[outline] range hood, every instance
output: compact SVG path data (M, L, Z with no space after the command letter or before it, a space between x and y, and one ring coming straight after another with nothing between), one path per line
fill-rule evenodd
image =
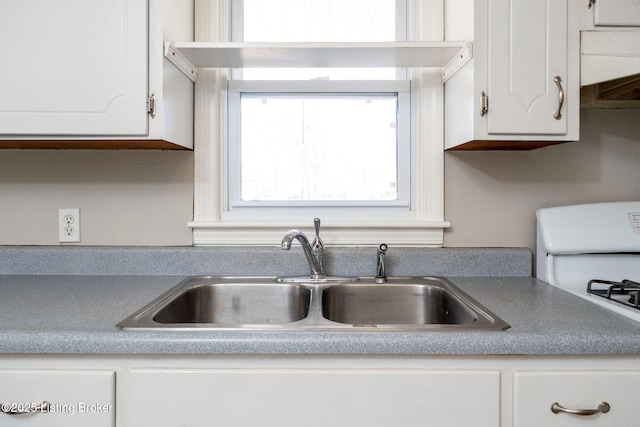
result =
M640 108L640 31L582 31L581 36L581 105L588 107L615 108Z

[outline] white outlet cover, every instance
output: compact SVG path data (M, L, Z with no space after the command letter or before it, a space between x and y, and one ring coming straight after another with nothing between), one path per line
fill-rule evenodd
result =
M59 234L59 243L76 243L80 242L80 208L70 208L68 209L59 209L59 218L58 222Z

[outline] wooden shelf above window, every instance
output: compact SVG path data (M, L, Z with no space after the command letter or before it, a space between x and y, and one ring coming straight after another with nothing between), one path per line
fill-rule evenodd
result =
M165 56L189 76L196 76L198 68L292 68L341 67L348 68L371 67L413 67L442 68L445 80L471 58L472 53L471 44L464 42L386 42L364 43L261 43L208 42L165 42Z

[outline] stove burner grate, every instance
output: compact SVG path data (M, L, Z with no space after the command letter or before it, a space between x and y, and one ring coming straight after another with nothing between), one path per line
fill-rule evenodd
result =
M640 283L630 280L625 279L620 282L603 280L589 280L587 287L587 292L594 295L599 296L635 309L640 310Z

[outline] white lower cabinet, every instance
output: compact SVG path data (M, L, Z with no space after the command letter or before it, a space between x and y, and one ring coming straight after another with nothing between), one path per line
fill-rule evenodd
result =
M66 370L9 369L0 371L0 426L7 427L15 426L34 427L72 427L76 426L107 427L115 427L115 372L104 370Z
M639 356L602 357L476 356L307 356L267 355L85 356L46 355L37 357L0 355L0 403L28 409L26 405L50 404L49 409L21 415L0 414L0 426L131 427L290 427L416 426L439 427L634 427L639 426L637 399L640 394ZM605 403L611 408L606 412L580 416L563 410L551 411L554 403L568 410L594 410ZM615 367L603 371L600 366Z
M640 371L618 372L607 371L545 372L531 371L529 372L515 372L514 377L514 427L554 427L558 426L569 427L577 426L602 427L627 427L638 426L638 397L640 393ZM598 412L599 407L607 412ZM551 410L555 403L555 411ZM577 411L582 414L571 413Z
M267 426L330 426L334 427L345 426L453 426L497 427L500 423L500 371L429 370L411 369L386 370L368 369L282 369L133 369L130 378L130 426L216 426L220 427Z

